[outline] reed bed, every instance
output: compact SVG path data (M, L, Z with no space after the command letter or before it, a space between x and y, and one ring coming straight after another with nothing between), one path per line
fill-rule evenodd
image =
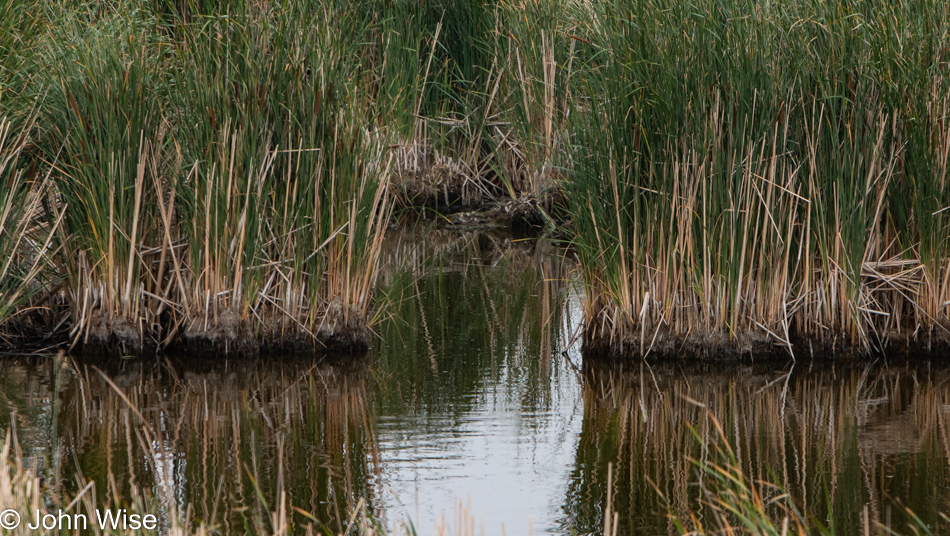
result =
M366 349L369 344L373 289L380 264L378 254L393 206L480 204L487 200L510 199L498 217L528 224L548 224L566 141L567 76L557 77L564 39L557 13L532 5L465 2L298 1L289 3L115 0L94 7L57 1L31 13L17 7L3 24L4 69L14 74L1 91L16 134L30 149L10 173L49 174L49 184L31 184L43 199L42 220L62 223L52 242L60 254L40 265L44 278L62 282L47 302L51 326L67 326L70 344L95 354L140 355L177 347L201 353L254 355L269 350ZM536 47L531 34L543 29L544 46ZM36 122L24 121L32 106Z
M575 175L566 183L588 292L586 346L594 352L627 355L695 353L701 355L856 353L946 348L950 326L950 190L947 165L948 7L942 2L795 2L769 3L652 0L644 2L590 6L588 37L595 52L584 75L590 101L578 119L579 148L573 155Z
M478 208L502 202L510 205L510 225L541 228L552 223L559 210L561 168L567 167L569 73L573 48L567 46L567 34L574 23L565 18L568 2L540 0L517 2L468 0L459 2L390 2L375 7L381 23L377 40L384 59L379 101L393 103L390 123L400 135L394 148L394 193L398 204L408 208L423 206L441 209Z
M15 229L20 233L56 228L46 249L38 246L24 275L61 283L45 305L66 317L51 315L50 326L69 326L69 343L94 353L142 355L176 346L200 353L256 355L263 350L366 350L370 341L369 322L381 240L389 219L390 133L375 123L374 64L360 58L370 48L364 40L375 23L364 10L327 1L276 6L263 3L236 4L227 10L202 4L119 1L85 8L64 2L48 5L45 29L17 50L18 80L26 79L18 112L4 126L3 187L30 193L29 208L5 189L5 226L24 213L35 217ZM3 252L22 249L23 239L3 237ZM6 313L20 305L10 300L23 292L12 288L4 294ZM26 123L21 101L35 103L35 119ZM23 36L5 30L3 38L21 43ZM7 256L9 268L24 254ZM16 278L3 278L4 285L18 285ZM28 26L18 22L14 27L23 34Z
M372 123L370 93L362 87L360 55L365 22L359 10L326 3L294 5L259 14L252 5L225 18L209 18L204 29L186 31L181 48L185 69L175 85L179 88L177 108L183 115L182 160L191 180L179 187L180 215L189 247L183 261L193 274L180 300L189 319L185 327L186 339L209 339L217 349L234 332L264 333L263 339L282 346L307 345L313 338L338 347L366 347L369 338L367 320L376 273L378 249L389 218L387 191L390 158L383 152L389 137Z
M592 355L870 354L895 350L936 352L950 344L950 188L948 184L948 7L939 1L756 3L706 0L597 4L566 0L432 2L304 0L285 3L182 0L111 0L94 7L59 1L31 11L17 4L0 31L0 69L12 74L0 85L0 107L26 148L10 173L42 178L43 222L63 222L52 243L60 254L40 269L45 281L64 281L47 304L51 325L68 326L71 344L116 355L149 353L178 345L205 352L255 354L266 350L368 347L380 249L393 207L451 209L501 203L497 218L511 225L556 226L576 245L586 289L585 345Z

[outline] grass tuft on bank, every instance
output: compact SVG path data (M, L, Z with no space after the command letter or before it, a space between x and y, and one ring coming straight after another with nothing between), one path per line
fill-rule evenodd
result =
M651 0L632 4L610 3L589 7L590 68L583 75L590 101L573 118L578 142L572 178L565 182L588 292L586 346L594 353L729 356L788 352L798 356L828 352L869 353L895 349L934 350L950 342L950 189L947 165L948 60L947 4L939 2L795 2L769 3Z

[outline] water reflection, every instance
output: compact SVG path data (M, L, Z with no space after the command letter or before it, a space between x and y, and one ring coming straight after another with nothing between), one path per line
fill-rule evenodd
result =
M580 381L562 353L581 318L577 299L569 300L569 275L562 259L564 252L546 241L524 240L488 233L430 229L425 239L392 243L393 281L406 277L396 314L383 328L383 344L374 361L379 420L378 429L385 481L394 489L387 507L402 510L415 520L422 534L431 534L435 521L444 514L451 520L457 500L471 500L472 512L489 533L500 533L503 523L508 534L528 534L530 530L554 530L564 484L568 477L580 425Z
M598 532L606 503L606 466L616 464L616 498L614 507L621 517L620 534L674 534L673 528L663 514L668 511L650 481L670 500L671 511L686 519L691 510L702 514L700 474L689 460L708 456L690 430L690 425L703 441L714 442L718 436L705 407L717 415L748 479L766 480L783 486L812 522L833 523L837 534L877 534L877 523L906 530L909 520L896 497L939 534L949 529L940 513L948 511L950 488L948 427L949 371L930 369L926 363L860 365L800 364L794 366L640 365L625 368L584 366L584 426L577 451L574 476L567 492L562 527L584 533ZM779 495L778 489L770 489L765 500Z
M41 367L6 362L1 373L5 379L24 377L25 391L50 394L39 403L11 401L8 389L3 414L30 412L45 414L58 405L54 419L17 420L17 435L30 463L43 469L51 458L62 461L55 474L45 473L53 493L72 497L86 480L96 481L99 493L123 501L137 488L152 488L152 495L162 499L166 513L217 524L223 533L240 533L268 515L245 515L263 507L258 497L275 506L282 490L288 493L289 504L313 513L321 524L336 532L360 499L376 502L380 462L367 389L367 363L333 365L320 361L181 363L170 361L159 363L128 362L99 373L97 368L51 358ZM53 385L57 375L63 378L60 386ZM252 527L258 532L268 532L266 527ZM40 369L58 370L51 374Z

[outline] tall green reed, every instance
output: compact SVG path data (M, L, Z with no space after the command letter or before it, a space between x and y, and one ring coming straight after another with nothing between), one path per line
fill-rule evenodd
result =
M38 138L46 162L55 162L53 176L61 205L52 209L55 213L62 210L63 224L61 239L76 337L109 339L109 332L97 333L95 329L116 321L139 333L153 330L156 319L145 311L153 307L142 290L155 291L155 281L148 282L144 247L154 241L156 200L152 184L163 162L162 93L160 44L151 33L147 15L133 5L124 5L86 12L62 6L55 26L46 38L39 61L46 66L34 91L42 98L42 110L37 121L42 131ZM132 337L130 350L141 350L142 337Z
M34 163L51 172L55 185L47 219L63 218L61 264L49 270L65 272L75 342L126 353L162 348L193 336L212 340L216 351L236 340L250 352L257 351L258 338L295 341L307 348L345 332L343 345L365 346L368 340L367 319L377 267L376 255L388 215L389 132L377 124L375 87L378 64L364 54L370 49L369 29L376 23L370 10L341 2L247 3L224 6L206 2L125 2L89 7L63 2L48 7L56 23L44 33L28 63L37 73L27 88L40 107Z
M631 5L609 4L589 9L591 47L596 53L582 76L591 109L574 117L579 141L574 163L577 174L568 186L586 278L591 288L587 339L593 348L646 354L656 341L687 340L699 352L792 346L804 337L832 348L862 351L882 350L893 340L918 340L924 347L946 335L947 321L945 277L946 222L935 207L950 205L950 191L936 155L942 154L942 133L920 134L917 124L943 124L941 55L947 33L929 22L946 16L944 4L816 3L670 2L658 0ZM925 263L919 250L925 242L930 255Z
M45 25L45 4L33 1L13 0L1 0L0 5L0 13L4 14L0 24L0 115L11 116L29 109L32 104L24 91L29 82L29 76L32 71L29 67L29 59L35 52L36 42Z
M181 144L188 177L176 188L190 248L189 260L196 283L184 301L206 316L211 303L216 320L218 306L237 309L238 314L260 328L317 338L335 322L357 330L368 311L377 266L376 254L388 214L386 134L373 127L371 96L363 88L371 74L362 73L363 38L369 23L357 8L327 2L280 7L252 6L231 11L227 16L211 16L186 28L182 46L183 70L175 82L182 117L176 138Z

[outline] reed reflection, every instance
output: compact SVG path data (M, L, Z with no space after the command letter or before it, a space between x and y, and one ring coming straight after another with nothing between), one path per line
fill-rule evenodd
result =
M906 505L938 534L949 529L941 513L950 510L950 410L950 372L923 367L889 364L857 365L803 364L742 366L715 364L636 365L623 367L584 365L584 425L577 450L574 477L567 491L562 527L584 534L600 530L606 505L608 464L614 464L614 509L620 516L619 534L674 534L667 512L687 521L691 513L709 514L700 500L708 483L691 459L703 464L712 460L700 444L715 444L719 437L707 409L719 419L748 481L773 483L782 488L761 486L766 503L786 490L809 521L834 526L835 534L881 534L879 525L907 530ZM669 499L669 510L659 494Z
M20 397L7 403L22 413L52 416L20 429L19 438L24 447L41 454L33 460L61 459L56 475L46 472L52 492L77 493L85 481L95 480L98 492L120 502L138 489L151 489L152 495L161 498L169 513L215 526L223 533L272 532L274 527L256 526L273 517L271 510L288 512L290 531L302 532L309 523L336 532L343 531L349 515L363 499L371 510L378 503L380 462L371 407L371 392L367 390L368 364L363 360L339 366L322 361L221 362L180 364L170 360L156 365L130 361L103 371L68 360L52 360L63 380L56 390L45 367L33 368L9 365L5 379L24 378L25 392L50 394L30 400ZM52 456L51 445L60 444L59 456ZM312 515L315 520L294 511L295 507ZM54 429L39 424L53 422Z
M520 239L485 228L451 227L431 227L395 233L381 255L391 267L382 273L393 301L392 318L379 327L385 344L376 350L375 366L380 445L385 459L385 477L394 494L389 504L413 518L420 535L433 533L442 514L452 518L458 500L471 500L472 512L489 534L500 533L503 523L507 534L528 534L530 529L554 530L561 494L569 474L580 421L578 376L561 355L581 314L578 302L568 300L570 266L562 249L544 239Z

